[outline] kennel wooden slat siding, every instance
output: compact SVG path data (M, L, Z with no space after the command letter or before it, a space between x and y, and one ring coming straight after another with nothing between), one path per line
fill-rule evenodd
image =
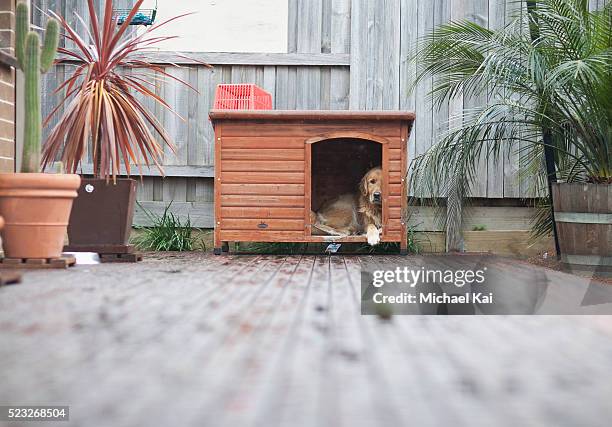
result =
M405 218L407 203L405 180L408 165L407 144L415 116L413 112L377 111L361 112L343 111L249 111L211 110L210 115L215 131L215 226L214 241L216 254L229 242L366 242L366 236L333 237L311 235L310 213L314 201L323 200L327 195L317 193L313 180L313 161L328 165L316 166L329 172L330 165L337 161L338 174L351 163L351 158L361 165L379 161L383 171L383 199L382 203L383 225L382 242L399 242L403 252L407 247L407 236ZM314 180L324 186L325 174L315 174ZM341 158L326 155L326 150L332 154L334 147ZM360 152L351 153L353 147Z

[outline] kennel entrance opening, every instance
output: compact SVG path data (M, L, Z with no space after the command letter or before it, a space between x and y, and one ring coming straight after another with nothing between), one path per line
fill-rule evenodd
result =
M311 210L316 212L326 203L344 194L356 194L359 190L359 184L363 176L371 169L378 166L382 166L382 145L376 142L362 139L339 138L320 141L312 144L311 165Z
M380 167L385 171L387 167L384 161L384 151L385 141L372 136L372 139L363 137L337 136L328 138L320 137L307 142L307 168L305 172L309 182L306 186L306 208L308 212L317 212L326 204L342 195L349 194L358 195L360 190L360 183L364 175L373 168ZM386 188L385 180L383 175L383 196L382 205L383 217L387 207L385 194ZM313 236L311 226L306 232L313 238L328 240L334 240L333 236ZM348 240L360 241L364 236L350 236Z

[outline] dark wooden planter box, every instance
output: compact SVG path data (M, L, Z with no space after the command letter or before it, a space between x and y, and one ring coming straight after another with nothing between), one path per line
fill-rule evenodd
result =
M407 230L403 215L408 207L405 180L408 162L407 143L415 116L410 112L290 111L240 111L214 110L209 113L215 129L215 242L216 253L228 241L259 242L367 242L366 236L351 236L343 238L312 235L309 215L328 199L340 194L356 191L360 179L370 167L381 166L383 171L383 198L382 205L383 225L382 242L399 242L403 252L407 248Z
M555 215L563 262L573 265L612 267L612 185L600 184L575 184L559 183L553 185L553 195Z
M118 179L116 184L108 183L102 179L88 179L83 179L73 206L68 227L69 246L64 249L68 251L78 251L108 253L124 253L130 251L129 242L135 205L136 181L132 179Z

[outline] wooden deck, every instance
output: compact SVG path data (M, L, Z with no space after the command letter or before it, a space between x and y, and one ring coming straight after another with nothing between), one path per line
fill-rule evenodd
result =
M512 316L466 317L394 316L390 322L360 314L360 267L363 262L384 260L418 265L424 258L236 256L215 257L202 254L148 256L141 264L78 266L68 271L27 272L21 285L0 287L0 404L70 404L71 426L411 426L607 426L612 416L612 316ZM516 276L530 271L545 275L551 283L578 287L585 279L499 259L495 260Z

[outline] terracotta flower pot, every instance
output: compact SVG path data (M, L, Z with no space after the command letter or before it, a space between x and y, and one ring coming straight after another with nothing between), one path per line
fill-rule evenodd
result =
M11 174L0 174L0 214L4 218L5 226L1 233L4 247L5 256L11 258L56 258L61 256L64 241L73 200L77 195L77 189L80 183L80 176L71 174L15 173Z

